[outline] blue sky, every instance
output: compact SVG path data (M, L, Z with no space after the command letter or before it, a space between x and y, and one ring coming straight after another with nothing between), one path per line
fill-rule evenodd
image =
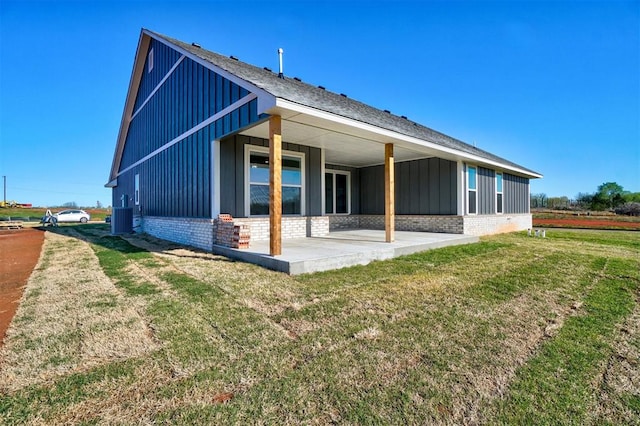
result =
M103 187L108 177L140 30L144 27L258 65L277 69L277 47L284 48L285 73L416 121L544 174L544 179L532 181L532 191L572 197L579 192L592 192L603 182L616 181L629 191L640 192L640 2L606 1L602 2L376 1L331 2L313 1L279 2L47 1L41 2L0 0L0 175L7 175L7 198L49 207L73 201L81 205L111 204L110 191Z

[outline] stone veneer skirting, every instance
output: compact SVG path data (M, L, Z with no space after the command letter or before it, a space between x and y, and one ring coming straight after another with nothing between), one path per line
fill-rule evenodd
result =
M395 215L395 230L400 231L427 232L461 234L479 236L524 230L532 227L532 214L505 214L503 215L477 215L471 216L439 215ZM329 217L330 231L352 229L384 229L384 215L355 215L345 216L338 215Z

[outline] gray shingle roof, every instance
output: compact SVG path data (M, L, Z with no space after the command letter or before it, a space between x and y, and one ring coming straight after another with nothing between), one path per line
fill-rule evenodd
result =
M279 78L277 73L245 63L169 37L146 30L151 34L183 49L200 58L277 97L309 107L327 112L372 125L404 135L427 141L444 147L453 149L516 168L538 175L538 173L522 166L422 125L402 117L391 114L342 95L290 78Z

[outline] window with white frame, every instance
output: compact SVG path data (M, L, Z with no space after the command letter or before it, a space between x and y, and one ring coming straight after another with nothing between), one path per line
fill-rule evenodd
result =
M148 70L149 74L153 69L154 65L154 50L152 47L149 52L147 62L148 66Z
M248 167L247 174L247 195L246 204L250 216L263 216L269 214L269 155L267 150L261 150L251 147L247 154L247 163ZM282 215L303 215L304 186L304 154L288 152L282 155Z
M134 195L135 205L139 205L140 204L139 185L140 181L139 178L139 174L137 174L135 175L134 184Z
M496 213L503 213L503 175L501 172L497 172L496 175Z
M477 171L476 167L468 166L467 169L467 214L477 214Z
M325 214L350 214L350 172L346 171L330 170L325 172Z

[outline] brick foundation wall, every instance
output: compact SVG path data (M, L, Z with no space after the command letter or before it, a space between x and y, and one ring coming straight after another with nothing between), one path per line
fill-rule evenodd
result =
M495 234L513 232L532 228L532 214L505 214L503 215L490 215L464 216L464 234L478 236Z
M518 231L532 228L532 214L505 214L503 215L449 216L396 215L396 230L400 231L452 233L479 236ZM134 218L135 232L143 232L162 239L210 251L214 242L214 228L213 219L175 218L143 216ZM344 229L384 229L384 215L351 215L342 216L282 217L282 239L326 236L329 232ZM252 241L269 240L269 217L263 218L242 218L234 219L235 224L247 224L250 228Z
M360 223L360 215L349 215L347 216L328 216L329 220L330 227L330 231L343 230L353 229L357 229L361 228ZM384 217L383 219L383 225L384 223Z
M463 218L459 216L414 215L396 215L395 220L395 228L398 231L427 232L463 234ZM384 215L352 215L350 216L329 216L330 226L331 231L350 229L369 229L384 230Z
M454 216L414 215L396 215L395 222L395 230L400 231L427 232L461 234L478 236L526 230L532 227L532 214L505 214L500 215ZM384 215L352 215L350 216L329 216L330 230L333 231L349 229L369 229L384 230Z
M327 236L329 232L329 217L325 216L309 216L305 217L282 217L282 238L284 239ZM234 223L240 225L249 225L251 232L251 241L263 241L269 239L270 232L269 217L262 217L260 218L234 218Z
M140 218L140 225L136 231L140 231L161 239L185 245L196 247L204 250L211 251L214 237L213 223L213 219L177 218L144 216Z

